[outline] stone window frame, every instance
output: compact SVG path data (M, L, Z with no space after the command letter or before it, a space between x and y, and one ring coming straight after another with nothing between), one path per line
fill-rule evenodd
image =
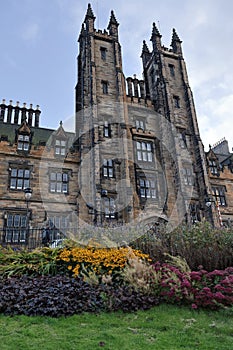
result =
M30 186L31 172L31 166L24 166L16 164L10 164L9 167L9 189L12 190L18 191L22 191L26 188L29 188Z
M189 212L191 223L194 224L201 221L200 211L199 204L195 203L190 203L189 206Z
M105 80L103 80L101 81L102 87L102 92L104 95L108 95L109 91L108 85L109 87L109 82Z
M55 156L60 156L64 157L66 156L67 144L67 140L66 140L62 138L56 138L54 142L54 152Z
M182 169L182 175L183 181L186 187L187 186L193 186L194 184L194 179L193 172L191 166L184 165Z
M100 47L101 59L104 61L106 61L107 57L107 48L102 46Z
M49 212L47 213L48 221L47 219L49 230L50 228L50 241L52 241L58 239L64 238L64 234L70 229L70 212Z
M28 134L19 133L17 137L17 150L19 151L26 152L28 153L30 149L30 135Z
M168 65L170 74L172 77L175 77L175 68L174 64L169 63Z
M114 161L111 159L103 159L103 164L102 169L103 177L108 178L114 178L115 176L114 165Z
M137 138L136 143L136 152L137 160L140 162L153 163L154 159L153 152L153 144L151 141L145 140L138 140Z
M226 197L225 193L226 191L226 187L222 185L212 185L212 193L214 198L216 202L220 206L226 207L227 205Z
M112 196L102 197L102 206L105 219L109 220L113 220L117 219L117 215L115 201L115 197Z
M219 173L218 168L218 164L216 160L217 159L208 159L208 166L212 175L217 175L218 177Z
M144 199L148 199L153 200L157 199L157 191L156 180L150 176L150 177L141 175L138 179L139 187L139 194L140 198Z
M69 172L66 170L62 169L50 169L49 172L49 192L52 194L65 194L65 195L69 194Z
M103 136L107 138L111 138L111 123L110 125L109 121L105 120L103 126Z
M180 101L180 97L176 95L174 95L173 98L174 107L179 109L180 107L181 109Z
M4 232L4 243L24 244L26 243L27 235L27 215L26 210L24 210L20 211L16 209L15 210L11 209L13 210L7 210L4 215L5 221L4 219L4 224L3 228Z
M144 118L136 118L135 120L135 124L137 131L140 129L144 131L145 131L146 127L146 123Z

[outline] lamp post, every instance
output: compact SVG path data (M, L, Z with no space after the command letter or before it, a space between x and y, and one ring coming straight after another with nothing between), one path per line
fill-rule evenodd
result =
M28 237L29 229L29 202L31 198L32 194L32 189L30 188L25 188L24 190L26 203L27 205L26 220L26 229L27 235Z

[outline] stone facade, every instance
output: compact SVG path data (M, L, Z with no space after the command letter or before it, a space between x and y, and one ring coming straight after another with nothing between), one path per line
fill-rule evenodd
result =
M139 80L136 76L125 79L122 68L121 50L118 33L118 23L112 11L107 31L95 30L95 17L89 4L79 37L78 78L76 89L76 131L79 136L81 158L87 160L81 166L80 194L79 199L84 205L80 205L80 217L84 216L86 221L86 201L96 214L95 221L109 219L109 215L103 206L108 197L116 207L112 211L112 219L121 220L128 222L134 221L142 216L155 221L164 220L173 225L184 220L191 222L210 216L205 207L205 201L210 185L205 160L205 155L199 132L192 94L190 89L180 40L175 30L173 30L171 50L162 46L160 34L154 23L152 30L152 52L143 41L142 58L144 80ZM113 175L106 176L104 162L109 159L114 163ZM111 131L111 135L104 135L107 125ZM91 174L86 183L87 174Z
M78 208L77 203L78 181L78 172L79 156L73 145L74 134L65 132L62 125L56 130L40 128L38 118L36 124L28 123L28 117L30 112L26 107L13 106L11 101L9 106L4 101L1 105L0 140L0 175L1 179L0 184L0 201L1 205L0 210L0 227L5 229L5 240L10 243L15 242L19 242L24 243L25 230L19 230L20 227L38 228L42 228L49 219L54 224L60 229L66 231L77 227L77 222ZM25 187L32 189L32 195L30 202L26 203L24 191ZM12 111L12 117L7 119L9 107ZM19 118L14 117L17 111ZM24 119L24 111L27 117Z
M211 185L211 189L209 197L211 205L212 210L216 213L217 217L217 224L232 227L233 221L233 157L232 153L230 153L227 140L223 139L211 147L206 154L209 176Z
M220 143L205 154L198 127L197 117L182 50L182 43L174 28L170 49L163 46L161 41L162 37L154 23L151 36L152 50L144 40L142 50L143 81L135 76L126 78L123 72L121 50L118 32L119 24L112 10L107 29L102 31L95 28L95 16L89 4L79 36L78 75L76 90L76 128L75 133L66 132L61 123L57 130L45 129L39 126L40 112L39 107L14 105L3 100L0 106L0 228L9 229L9 240L18 226L43 227L48 219L57 227L67 232L88 223L92 225L121 224L143 222L155 223L166 222L172 227L183 221L191 223L205 218L216 225L229 224L233 217L233 195L232 156L225 144ZM29 186L33 191L30 202L26 204L23 189Z

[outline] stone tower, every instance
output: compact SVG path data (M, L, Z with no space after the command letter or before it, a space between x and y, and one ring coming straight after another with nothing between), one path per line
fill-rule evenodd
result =
M119 223L131 223L135 221L154 222L167 221L173 226L184 220L193 222L211 214L205 210L205 199L208 195L209 185L205 163L204 149L200 138L192 93L190 89L180 40L175 30L173 30L171 50L161 45L161 35L154 23L151 37L152 45L151 52L144 40L143 45L142 56L143 70L143 80L133 76L125 79L122 67L121 47L119 42L118 23L112 10L107 30L95 30L95 16L89 3L79 37L78 74L76 89L76 122L77 146L80 153L81 163L79 171L79 189L78 200L80 224L87 222L101 225L106 222Z
M146 95L152 101L155 111L163 117L163 123L161 123L161 150L163 163L167 181L168 191L168 211L171 209L173 200L177 200L178 208L178 213L174 212L177 217L185 212L186 220L193 222L200 219L203 216L212 221L212 213L206 209L205 202L211 190L206 168L204 148L200 136L195 109L192 92L190 88L184 59L182 51L182 43L175 29L173 29L171 44L171 49L164 47L161 42L161 35L154 22L153 24L151 40L152 44L152 51L150 52L145 41L143 43L142 55L143 71L145 82Z

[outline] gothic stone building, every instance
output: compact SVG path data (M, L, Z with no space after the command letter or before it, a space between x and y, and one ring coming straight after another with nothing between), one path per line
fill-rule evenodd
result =
M24 243L28 240L26 227L31 229L43 227L49 219L56 228L70 232L87 223L91 225L122 224L139 222L154 223L166 222L172 227L183 221L191 223L204 218L217 225L225 221L229 223L233 216L232 180L232 157L228 150L224 157L213 148L205 154L199 131L192 93L189 84L182 48L182 43L174 28L170 48L162 46L161 35L153 23L151 39L151 51L144 40L142 50L143 80L135 76L126 78L123 72L121 50L118 32L119 25L112 10L107 29L102 31L95 28L95 16L89 3L79 37L78 70L76 90L75 133L66 132L61 122L57 130L46 129L39 126L40 112L39 108L14 105L3 100L0 106L0 178L0 225L3 230L3 239L7 243ZM24 189L29 187L33 191L30 200L25 202ZM224 218L219 220L221 212Z

